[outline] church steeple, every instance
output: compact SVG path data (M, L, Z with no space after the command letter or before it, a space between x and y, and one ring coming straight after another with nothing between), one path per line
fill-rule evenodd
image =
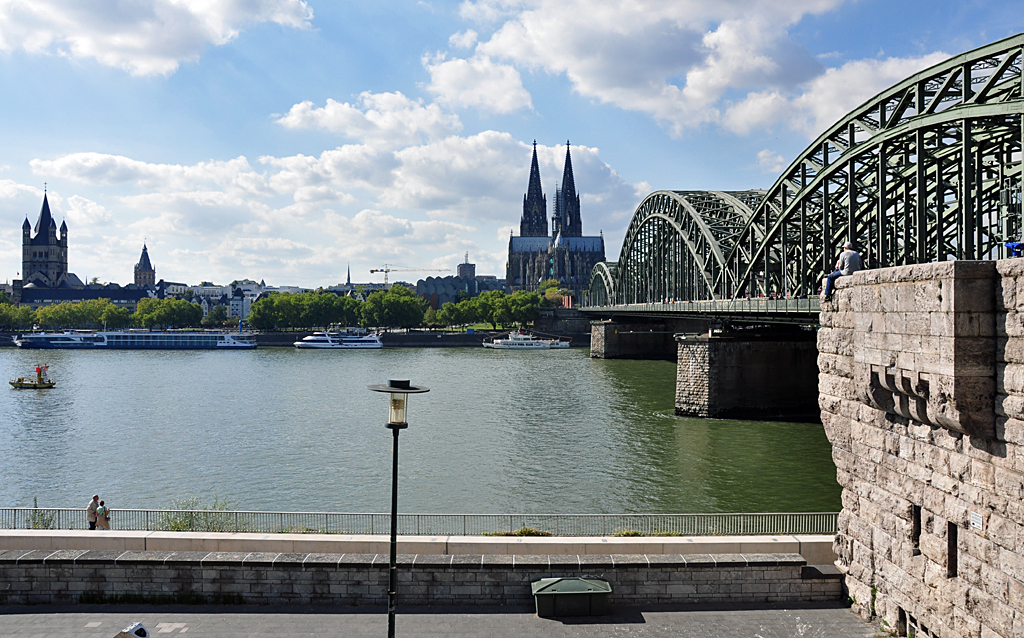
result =
M135 265L134 272L134 283L140 287L148 285L155 286L155 270L150 260L147 247L144 243L139 262Z
M346 287L350 287L351 285L350 262L347 266L347 268Z
M57 229L52 217L46 194L45 193L40 214L34 229L34 234L38 236L40 232L47 233L52 226L55 231Z
M520 236L547 236L548 232L546 213L547 209L546 200L542 190L536 147L536 141L534 141L530 174L527 194L524 195L523 212L520 229Z
M554 218L554 232L561 232L562 237L582 237L582 226L580 212L580 201L579 196L575 188L573 171L571 161L570 144L567 139L567 147L561 187L556 190Z

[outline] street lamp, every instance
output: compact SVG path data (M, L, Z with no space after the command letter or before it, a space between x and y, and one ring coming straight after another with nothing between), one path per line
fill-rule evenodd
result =
M393 431L393 456L390 552L388 598L388 638L394 638L397 579L396 575L397 545L397 510L398 488L398 440L400 431L407 428L407 395L417 393L426 393L430 389L422 386L411 386L409 379L390 379L387 385L369 385L368 390L390 394L389 411L389 420L385 427Z

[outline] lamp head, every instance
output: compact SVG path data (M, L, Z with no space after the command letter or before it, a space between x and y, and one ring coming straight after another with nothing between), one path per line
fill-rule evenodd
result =
M421 386L413 386L408 379L390 379L386 385L371 385L367 387L372 391L390 393L389 410L389 424L407 424L407 408L408 404L407 395L411 394L428 392L429 388Z

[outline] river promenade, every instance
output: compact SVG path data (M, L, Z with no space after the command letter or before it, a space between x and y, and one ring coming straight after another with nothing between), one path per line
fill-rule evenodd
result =
M670 609L627 608L614 610L609 616L559 619L540 619L528 609L476 609L469 611L455 607L399 607L396 627L399 635L421 638L522 638L626 637L661 638L793 638L875 638L880 635L871 626L859 620L844 607L829 605L777 608L765 605L745 607L721 605ZM0 607L5 638L110 638L132 622L139 622L156 635L231 638L358 638L386 636L387 616L383 609L372 612L343 607L311 610L288 607L247 608L210 606L196 607L170 606L62 606Z

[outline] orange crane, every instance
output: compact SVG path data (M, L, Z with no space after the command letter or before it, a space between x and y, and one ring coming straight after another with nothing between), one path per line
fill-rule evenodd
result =
M383 268L379 269L372 269L369 271L371 274L380 272L384 273L384 286L385 290L389 289L388 280L388 274L392 272L448 272L449 269L412 268L394 268L389 264L385 264Z

